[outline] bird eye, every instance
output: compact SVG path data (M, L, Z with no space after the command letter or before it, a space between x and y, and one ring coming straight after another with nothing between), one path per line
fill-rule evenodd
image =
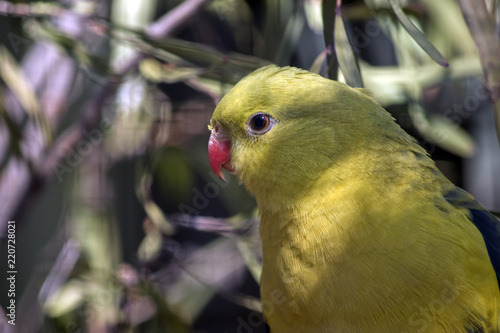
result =
M276 122L274 118L273 118L269 115L265 113L257 113L253 115L252 115L247 122L248 127L249 125L249 130L251 134L263 134L267 132L273 127Z
M256 131L261 131L265 129L269 126L269 116L265 114L259 114L252 117L250 123L251 128Z

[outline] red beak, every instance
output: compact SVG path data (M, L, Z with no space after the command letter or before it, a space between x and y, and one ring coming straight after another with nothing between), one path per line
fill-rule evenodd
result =
M222 181L227 182L222 171L222 167L230 172L234 173L234 170L231 164L231 142L229 139L217 124L212 131L209 142L208 148L209 162L212 170Z

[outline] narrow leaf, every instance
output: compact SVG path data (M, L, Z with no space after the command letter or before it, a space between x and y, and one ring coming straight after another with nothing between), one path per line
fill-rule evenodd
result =
M334 0L323 0L322 3L323 32L325 44L326 47L331 47L334 41L333 37L334 33L335 11L336 5ZM330 79L336 79L338 75L338 64L336 56L334 52L330 52L327 56L327 65L328 75Z
M224 81L234 83L238 82L241 78L257 68L271 64L269 61L252 56L242 54L233 52L225 54L209 46L205 45L171 38L160 41L145 40L136 42L141 49L145 49L150 52L155 56L168 62L170 59L163 59L162 55L160 51L165 51L183 60L184 65L179 63L179 66L183 66L187 63L197 67L207 68L203 76L220 79L220 75L215 75L221 69L225 69L221 72L225 73ZM150 50L153 46L154 52Z
M257 283L260 283L260 280L262 272L262 261L257 252L253 243L249 239L241 238L237 240L237 246L243 258L248 269Z
M334 42L335 50L340 68L347 84L352 87L363 87L361 75L354 52L350 44L341 14L340 4L336 7L335 28L335 40Z
M284 33L283 37L276 52L275 60L274 63L283 66L289 64L292 57L293 53L297 46L304 27L305 21L304 14L302 9L298 9L290 18L287 23Z
M423 34L413 23L406 15L399 4L397 0L390 0L390 3L395 14L398 19L404 28L408 33L423 50L436 62L444 67L448 67L449 65L445 58L427 38Z
M42 305L46 313L51 317L59 317L69 313L69 312L73 311L84 303L88 287L85 282L78 280L74 279L66 283L53 297L49 299Z
M137 253L138 257L141 262L147 262L152 260L157 257L159 253L162 248L163 242L163 237L160 231L153 225L148 228L146 236L143 239L140 245ZM152 223L151 220L147 222Z
M165 65L156 60L152 58L148 58L140 62L139 68L142 75L149 80L156 82L160 82L173 83L184 81L191 78L195 77L201 73L201 69L197 68L184 67L180 67Z
M149 200L145 202L144 201L143 206L147 214L150 219L156 226L159 229L166 235L170 235L174 233L173 225L167 220L162 211L153 201Z
M310 72L316 73L320 74L321 68L327 57L327 55L331 53L331 47L327 47L318 55L309 69Z
M466 158L470 158L475 153L475 143L471 136L456 124L452 123L451 120L446 120L446 118L434 116L426 116L424 109L417 103L415 102L410 105L410 115L414 125L423 137L430 142L434 143L444 149L459 156Z
M38 125L42 130L47 144L51 141L51 132L47 121L40 109L37 97L15 60L10 53L5 47L0 47L0 77L10 89L23 108L25 109L28 114Z

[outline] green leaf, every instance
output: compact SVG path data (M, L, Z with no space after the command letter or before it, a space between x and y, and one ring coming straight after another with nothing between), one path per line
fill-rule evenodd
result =
M285 29L283 39L282 37L274 59L276 64L281 66L288 65L293 55L293 52L297 46L298 42L303 30L305 22L304 14L302 10L296 10L295 12L288 21Z
M319 54L318 55L309 69L309 71L315 73L320 74L321 68L326 59L328 54L331 53L331 47L327 47L326 49Z
M190 42L172 38L168 38L161 41L154 41L145 39L144 41L138 40L135 41L141 48L159 58L168 62L174 56L186 66L186 63L190 64L195 67L207 67L203 76L219 79L223 79L228 82L236 83L243 77L258 68L271 64L270 61L251 56L233 52L225 54L212 47L198 43ZM163 59L162 55L168 57Z
M500 143L500 101L496 101L495 103L492 103L492 108L494 119L495 126L499 143Z
M410 115L415 126L425 139L436 144L442 148L461 157L468 158L474 155L475 149L475 143L471 136L456 124L446 118L433 115L431 116L427 116L421 105L415 102L410 105Z
M249 238L245 238L241 237L243 238L238 238L237 242L237 246L243 258L248 269L257 283L260 283L260 279L262 272L262 264L261 253L259 253L259 249L258 247L262 245L259 243L257 243L257 247Z
M23 134L22 129L10 116L5 109L0 100L0 117L3 121L9 132L9 147L8 151L18 157L22 157L21 142L23 138ZM6 154L0 163L0 170L3 170L10 156Z
M144 201L143 206L148 216L151 220L164 234L168 235L172 235L174 232L174 228L171 223L167 220L162 211L153 201L149 200L145 202Z
M51 132L50 127L44 115L40 110L40 109L37 97L31 86L20 69L16 61L5 47L1 45L0 50L0 77L10 89L23 108L24 108L30 117L36 122L43 132L46 144L51 142Z
M0 76L16 97L19 102L29 115L32 116L39 112L39 105L35 94L31 87L18 66L15 60L6 48L2 46L0 49Z
M423 50L435 61L439 64L447 68L449 65L445 58L423 34L413 23L406 15L397 0L389 0L393 10L396 16L404 28L408 33Z
M141 202L149 220L153 223L156 228L164 234L168 235L172 235L175 231L173 224L168 221L160 207L152 200L151 193L151 188L153 179L149 169L145 169L140 176L138 184L136 189L137 195Z
M42 306L47 314L52 317L59 317L68 313L75 310L84 303L87 296L88 286L84 281L74 279L67 282L53 297L48 299Z
M191 252L182 262L177 262L175 265L182 268L177 280L170 284L167 288L168 301L177 314L178 313L185 322L192 323L217 291L224 296L228 287L235 284L238 280L242 278L242 274L245 270L245 265L237 250L235 240L231 238L219 237L203 247Z
M347 84L352 87L363 87L361 75L354 52L350 44L341 14L340 6L337 6L336 10L335 25L335 50L340 68Z
M335 0L323 0L322 3L323 32L326 47L332 47L334 40L335 16L335 9L336 7ZM335 52L330 52L327 56L327 61L328 75L330 79L336 79L338 75L338 65L336 56Z
M147 262L152 260L157 257L161 250L163 245L163 238L161 232L153 225L149 227L146 235L143 239L139 247L138 252L138 257L141 262ZM150 221L147 222L151 223Z
M187 80L188 79L193 78L200 74L202 70L198 68L182 67L178 67L165 65L156 60L152 58L148 58L140 62L139 68L143 76L147 79L154 82L159 82L174 83Z

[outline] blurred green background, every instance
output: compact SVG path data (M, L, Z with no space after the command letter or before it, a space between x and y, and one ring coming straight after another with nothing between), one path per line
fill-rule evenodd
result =
M0 1L0 225L1 231L0 332L264 332L259 300L260 253L256 204L232 174L227 185L211 174L207 158L208 124L215 105L238 80L255 69L271 63L301 67L354 86L365 87L431 155L444 173L456 184L465 188L489 209L500 211L500 151L495 126L499 118L500 47L498 41L498 1L432 0L410 1L382 0L349 1L219 0L156 1L106 0L63 0L56 2L28 1ZM7 294L7 223L15 220L16 326L8 325L5 310L12 297Z

